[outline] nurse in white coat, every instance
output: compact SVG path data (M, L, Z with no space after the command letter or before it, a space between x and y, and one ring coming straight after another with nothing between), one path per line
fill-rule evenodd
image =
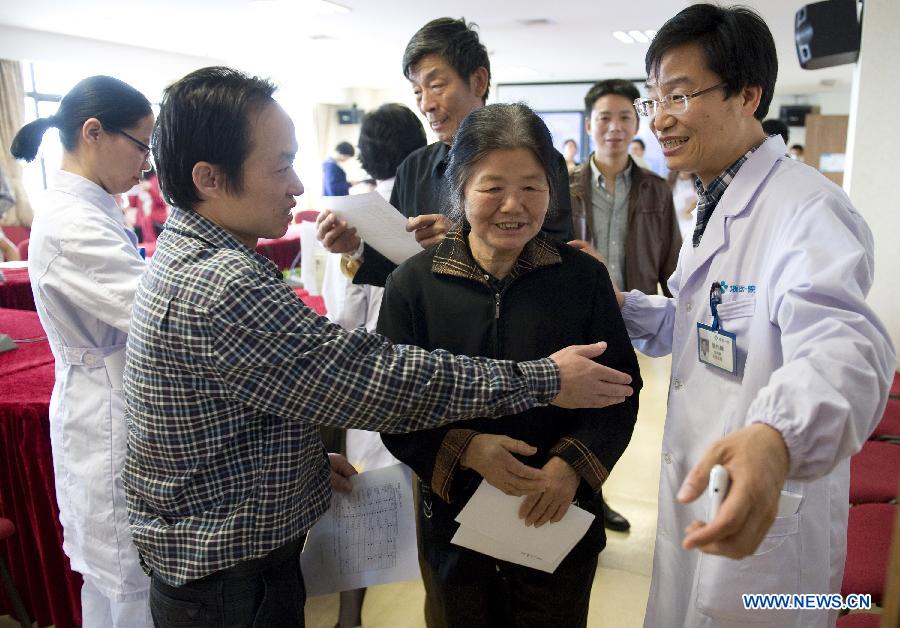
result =
M56 180L37 203L30 237L29 270L36 307L55 359L55 381L50 404L51 440L58 502L64 534L64 548L74 570L83 575L82 603L83 625L88 628L110 626L134 628L153 625L148 611L149 579L142 571L129 529L121 477L126 447L126 430L122 392L124 353L134 293L145 265L139 253L135 234L127 227L115 197L139 182L141 171L148 168L149 143L154 121L149 100L128 85L111 77L96 76L81 81L62 99L58 112L50 118L41 118L20 129L11 147L14 156L30 161L35 157L44 132L50 127L58 127L65 152Z
M662 452L657 541L645 626L833 626L837 611L799 609L768 611L744 609L742 593L839 593L845 556L850 454L858 451L883 412L895 358L886 330L864 301L873 279L873 243L870 231L843 191L811 168L789 159L780 136L765 138L760 123L768 108L777 71L774 44L765 23L751 12L694 4L663 25L647 53L649 99L638 103L661 143L669 169L696 171L703 186L698 207L698 246L686 237L675 272L668 282L673 298L626 292L621 310L636 348L652 357L672 353L672 371ZM721 463L731 472L732 487L717 517L707 524L707 499L700 499L712 464ZM788 502L777 512L782 490L801 496L799 506ZM718 302L715 321L710 292Z

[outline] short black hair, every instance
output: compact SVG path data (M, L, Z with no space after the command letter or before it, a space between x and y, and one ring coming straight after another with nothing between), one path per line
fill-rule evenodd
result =
M491 151L521 148L530 149L544 169L550 189L548 215L553 214L556 208L552 206L555 195L555 179L553 175L558 154L553 146L551 134L543 120L524 103L495 103L472 111L464 119L458 129L448 156L449 160L445 174L450 190L451 218L465 220L465 208L464 190L475 165Z
M635 137L629 142L632 143L638 143L641 147L642 149L646 149L646 145L644 141L640 138L639 137Z
M586 113L590 118L595 102L603 96L612 95L621 96L632 102L640 97L639 91L632 81L621 79L609 79L595 83L588 91L584 99ZM636 111L634 116L638 117Z
M243 165L252 148L250 115L273 103L274 84L267 80L250 76L232 68L213 66L194 71L173 84L165 90L156 127L152 139L152 148L158 172L158 178L163 195L169 204L190 211L200 200L193 182L192 173L194 165L202 161L219 166L225 177L226 188L234 194L243 190Z
M358 143L359 149L359 158L362 168L377 180L385 180L394 177L399 166L410 153L427 144L426 134L419 118L407 107L394 103L388 103L365 115L362 121Z
M48 128L55 127L59 130L60 140L65 150L71 152L77 148L81 130L86 120L96 118L107 131L114 132L133 128L145 117L152 114L151 104L145 96L133 87L114 77L98 75L86 78L77 83L62 99L56 113L49 117L37 119L22 127L13 140L10 151L14 157L30 162L36 157L44 134Z
M342 141L335 146L335 152L341 155L349 157L354 157L355 151L353 145L346 141Z
M804 149L803 145L797 144L793 144L795 145L791 145L789 150L798 150L804 153Z
M767 136L776 135L780 135L787 144L789 137L789 130L787 125L782 120L772 118L774 119L767 119L762 122L762 127Z
M488 83L482 102L486 102L489 93L491 72L489 56L486 47L481 43L474 23L467 23L464 18L457 19L445 17L430 21L416 32L407 44L403 57L403 73L406 78L410 80L413 67L426 56L436 54L446 61L463 80L468 80L479 67L485 67L488 75Z
M761 100L754 116L761 121L767 115L774 91L778 67L776 48L771 32L763 19L753 10L744 6L722 7L710 4L694 4L684 9L665 23L656 34L646 53L645 65L648 76L657 75L662 58L675 47L695 43L699 45L705 56L708 68L722 80L726 98L736 95L744 88L757 85L762 88Z

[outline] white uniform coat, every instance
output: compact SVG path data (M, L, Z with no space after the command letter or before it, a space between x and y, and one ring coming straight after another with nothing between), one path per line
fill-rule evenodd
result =
M362 325L370 332L375 331L384 291L383 287L354 283L344 276L340 268L341 254L328 254L322 292L329 320L350 331ZM382 468L400 463L384 446L378 433L366 430L348 429L346 433L346 451L348 459L360 472ZM389 202L395 178L377 181L376 191Z
M125 345L134 295L145 265L136 248L135 234L124 225L123 214L113 197L91 181L61 170L54 185L39 200L30 236L29 268L35 304L55 359L55 380L50 407L51 439L57 497L64 534L64 548L73 568L111 600L121 602L148 594L149 580L140 567L128 524L121 477L126 449L126 430L122 384Z
M870 230L842 191L812 168L786 158L784 141L773 136L748 158L724 193L696 250L685 240L676 269L668 283L674 298L627 293L622 313L636 349L654 357L672 352L672 369L662 450L658 524L652 581L645 621L647 627L775 625L824 626L834 622L836 614L819 611L744 611L741 593L839 593L845 556L850 455L859 450L882 414L896 358L886 330L864 301L873 280L873 242ZM684 528L693 520L707 520L705 496L686 506L674 498L688 472L712 442L730 432L756 422L768 423L781 432L790 453L789 480L783 488L805 496L797 514L778 518L754 555L739 561L681 549ZM712 282L725 282L723 303L718 307L722 328L737 335L737 372L733 375L698 361L697 322L712 323L709 294Z

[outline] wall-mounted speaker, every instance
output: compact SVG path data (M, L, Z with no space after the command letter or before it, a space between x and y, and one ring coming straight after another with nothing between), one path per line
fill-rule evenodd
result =
M790 127L801 127L805 126L805 119L808 114L817 112L815 107L808 105L789 105L785 106L781 106L779 110L779 119Z
M858 0L826 0L802 6L795 15L795 39L798 58L801 67L805 69L817 69L857 62L860 45L860 22L857 11Z

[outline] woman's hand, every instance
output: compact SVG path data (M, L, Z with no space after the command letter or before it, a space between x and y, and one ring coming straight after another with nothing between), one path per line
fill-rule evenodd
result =
M492 485L508 495L521 496L539 493L547 487L548 482L544 472L536 468L527 466L514 457L513 453L529 456L537 452L536 448L523 441L500 435L488 434L478 434L469 442L460 459L461 465L475 470Z
M542 493L529 495L523 502L519 511L520 518L525 519L526 526L531 525L539 527L548 522L557 522L561 520L567 511L574 497L579 484L580 478L571 466L561 458L554 455L544 466L543 470L549 480L549 485Z

